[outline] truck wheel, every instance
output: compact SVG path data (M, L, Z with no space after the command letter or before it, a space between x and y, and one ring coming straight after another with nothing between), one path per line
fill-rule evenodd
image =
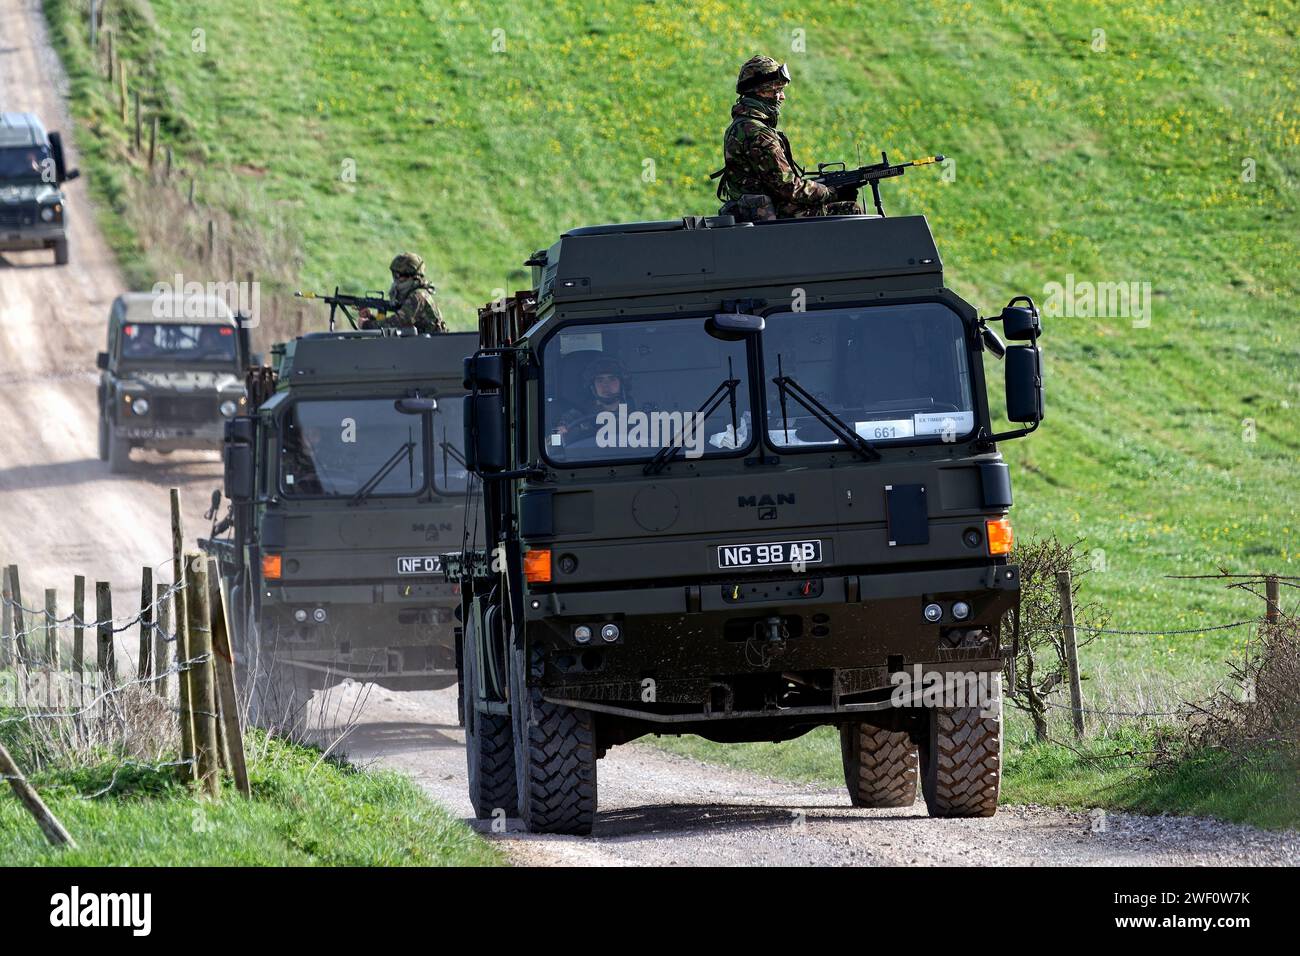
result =
M69 243L67 239L63 239L54 241L53 247L55 255L55 261L56 265L67 265L69 262Z
M922 788L929 815L936 817L992 817L997 809L1001 772L1001 697L990 709L991 717L979 708L933 708L928 714L928 731L921 747L922 767Z
M524 653L511 641L511 689L519 815L529 832L589 835L593 826L597 802L597 762L593 721L591 713L545 701L540 690L526 685ZM543 663L541 650L533 647L528 658L535 674L540 673Z
M907 732L882 729L865 722L855 722L840 727L843 766L846 785L853 806L879 808L911 807L916 798L918 767L918 749Z
M109 461L109 438L110 426L106 418L101 411L99 418L98 431L98 456L101 461Z
M518 798L511 716L485 713L476 710L475 703L479 664L473 648L476 638L474 622L465 628L463 660L464 684L463 692L468 784L469 796L477 819L490 819L496 809L504 810L507 817L518 817Z
M110 426L107 437L109 469L111 473L122 473L128 470L130 466L130 445L129 441L117 437L112 431Z

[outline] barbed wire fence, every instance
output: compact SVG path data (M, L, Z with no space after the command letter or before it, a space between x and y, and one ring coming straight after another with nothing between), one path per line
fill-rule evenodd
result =
M23 578L17 563L0 567L0 773L54 845L72 846L73 839L40 799L19 764L33 772L52 766L96 766L109 776L106 783L81 797L91 801L114 791L127 771L175 771L201 795L219 797L227 773L244 796L251 795L224 600L215 561L196 551L184 552L178 489L171 489L172 553L162 562L141 568L140 600L129 614L114 614L111 583L94 581L94 613L86 613L86 577L74 576L72 613L59 614L57 589L45 589L42 607L23 597ZM133 666L118 667L118 636L138 628L138 647ZM171 581L160 580L164 568L171 568Z

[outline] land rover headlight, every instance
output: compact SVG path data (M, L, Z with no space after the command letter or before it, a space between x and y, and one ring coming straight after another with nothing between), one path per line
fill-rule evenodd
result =
M236 401L228 399L221 402L219 409L222 415L228 418L235 416L238 407Z
M133 413L138 416L142 416L147 414L150 406L147 398L143 397L137 397L131 403L131 409Z
M40 211L40 218L45 222L52 222L56 216L56 208L53 206L43 206Z

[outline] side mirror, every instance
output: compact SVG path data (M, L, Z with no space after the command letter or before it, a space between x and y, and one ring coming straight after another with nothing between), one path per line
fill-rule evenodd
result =
M226 497L234 503L247 503L253 499L255 487L255 476L252 444L228 442L225 446L223 459L224 463L224 489Z
M222 496L222 491L219 489L214 489L211 496L210 503L210 509L214 512L220 507Z
M981 332L984 345L997 359L1002 360L1006 353L1006 346L997 333L988 327L984 327Z
M765 327L765 319L761 316L743 313L718 313L706 320L705 327L707 334L724 341L739 341L762 332Z
M57 132L51 132L48 136L51 154L54 164L55 180L60 183L69 178L65 163L65 158L61 135Z
M1003 309L1000 318L1003 323L1004 334L1009 341L1032 341L1038 338L1041 333L1041 323L1039 315L1035 309L1010 305Z
M463 403L464 425L464 444L468 469L476 473L489 473L503 471L508 467L509 459L505 423L505 407L500 393L468 395Z
M101 370L107 370L109 366L109 357L107 352L98 352L96 359L96 367Z
M436 399L432 398L410 397L404 397L396 400L394 404L397 411L403 414L412 415L421 415L425 413L434 411L438 408Z
M1006 349L1005 364L1005 384L1007 419L1013 422L1026 423L1038 423L1044 419L1044 392L1042 378L1040 353L1034 346L1012 346Z
M64 177L64 181L69 181L74 180L80 177L80 172L78 168L76 168L67 171Z

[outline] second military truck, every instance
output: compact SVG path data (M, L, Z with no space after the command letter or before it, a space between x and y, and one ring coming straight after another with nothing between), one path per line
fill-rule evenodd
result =
M649 733L696 734L721 742L787 740L824 724L839 727L848 796L858 806L910 806L919 787L933 816L987 816L998 806L1001 739L1000 674L1017 638L1020 575L1009 559L1011 486L997 443L1032 431L1043 416L1038 312L1029 299L1017 299L995 316L1010 347L972 306L945 287L941 262L925 217L844 216L743 224L723 216L573 229L532 259L535 288L481 311L481 348L467 365L466 445L482 484L490 549L447 559L450 576L462 584L464 634L462 692L471 800L479 815L516 812L532 831L587 833L596 815L597 759L611 747ZM998 434L986 395L984 361L989 352L1005 366L1008 429Z
M439 554L474 536L478 523L467 503L468 474L462 450L463 361L477 346L474 334L414 335L375 331L310 333L273 349L274 365L249 374L250 410L228 423L224 450L225 492L233 508L205 547L220 558L238 662L249 684L253 721L283 728L300 720L312 692L349 677L395 689L438 688L456 682L455 612L460 602L455 588L444 581Z

